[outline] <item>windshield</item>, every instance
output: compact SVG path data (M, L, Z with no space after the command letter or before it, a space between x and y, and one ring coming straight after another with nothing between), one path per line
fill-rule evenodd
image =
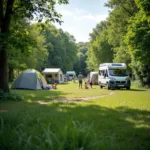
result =
M112 76L128 76L127 71L126 69L109 69L109 75Z

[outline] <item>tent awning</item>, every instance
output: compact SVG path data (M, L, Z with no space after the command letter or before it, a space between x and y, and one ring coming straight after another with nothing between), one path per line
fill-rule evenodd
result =
M45 70L41 73L57 73L62 69L58 68L48 68L44 69Z

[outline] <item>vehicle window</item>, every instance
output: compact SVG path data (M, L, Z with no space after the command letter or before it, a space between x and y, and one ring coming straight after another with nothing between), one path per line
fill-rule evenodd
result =
M99 72L100 76L104 76L104 72L106 72L104 70L100 70Z
M108 77L108 71L106 69L106 77Z
M110 76L129 76L127 74L127 70L123 69L109 69L109 72Z

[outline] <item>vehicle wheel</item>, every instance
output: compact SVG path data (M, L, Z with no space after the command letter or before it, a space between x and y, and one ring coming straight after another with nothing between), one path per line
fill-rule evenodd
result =
M107 82L106 87L109 91L110 89L110 87L108 83Z
M99 83L100 88L102 89L103 87L101 83Z

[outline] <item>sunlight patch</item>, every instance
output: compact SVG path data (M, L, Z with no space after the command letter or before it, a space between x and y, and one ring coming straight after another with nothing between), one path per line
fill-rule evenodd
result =
M24 101L27 101L25 102L32 103L32 100L30 99L28 99Z
M37 96L34 94L28 94L29 97L34 98Z
M43 105L47 104L46 105L50 102L38 101L39 104L45 104Z

